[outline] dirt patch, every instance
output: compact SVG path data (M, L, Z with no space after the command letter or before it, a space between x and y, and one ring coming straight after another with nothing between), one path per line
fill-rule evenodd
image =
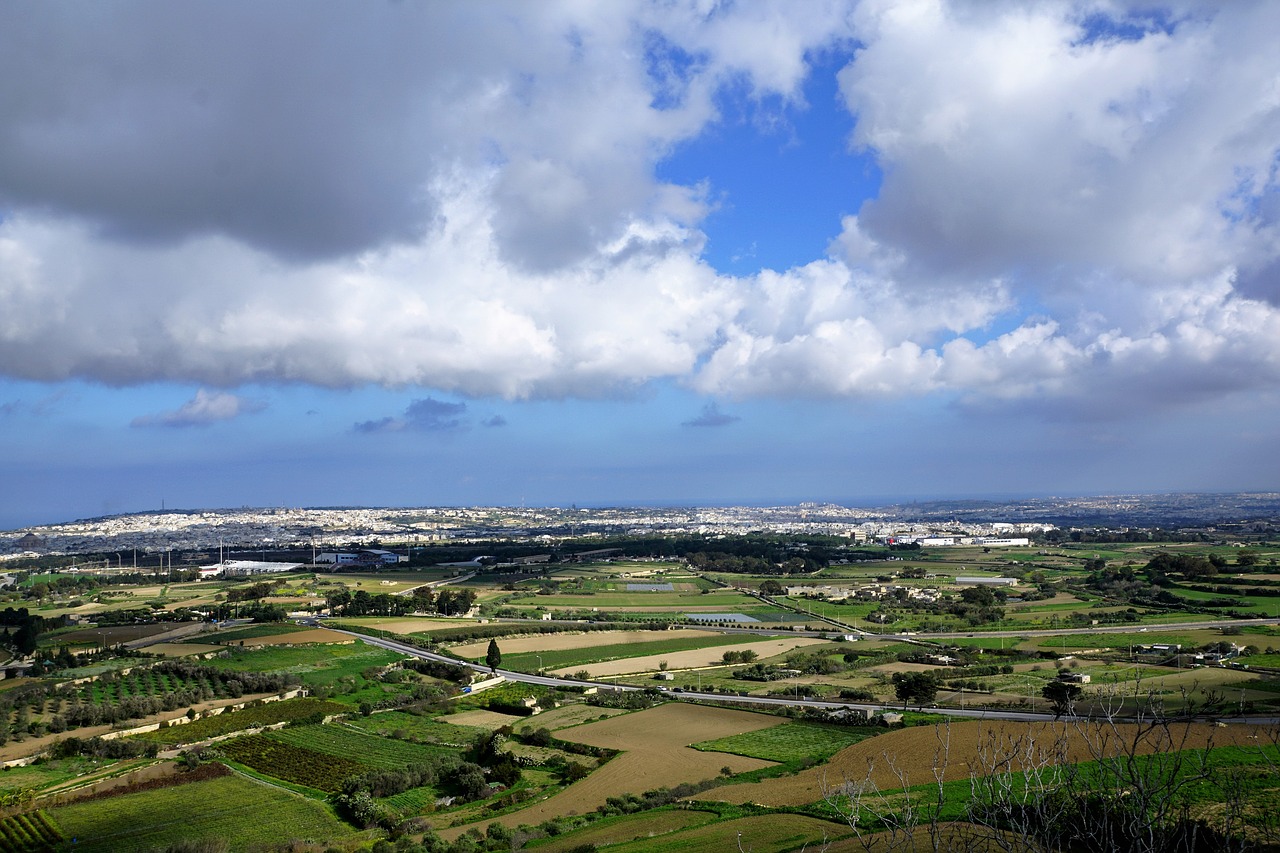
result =
M440 717L437 721L466 726L471 726L493 730L532 719L528 717L504 714L486 710L473 710Z
M553 671L553 674L575 674L585 669L591 678L654 671L658 670L661 662L665 661L670 670L707 666L719 662L722 651L719 646L700 649L630 658L582 666L572 666ZM754 651L761 660L805 646L826 643L825 639L800 637L775 639L743 644L734 644L730 647L735 651Z
M699 795L701 799L780 806L800 806L821 800L823 787L870 778L882 791L935 782L935 767L947 781L989 775L993 756L1007 757L1009 770L1018 771L1043 763L1057 765L1093 760L1102 755L1114 755L1125 744L1135 741L1139 755L1202 748L1208 746L1259 745L1257 729L1250 726L1215 727L1209 724L1182 725L1140 733L1134 724L1056 723L1029 723L974 721L941 726L905 728L863 741L838 753L825 765L792 776L718 788Z
M191 643L160 643L148 646L146 650L148 654L156 654L166 657L180 657L225 651L225 646Z
M524 718L524 722L514 726L518 732L546 728L552 731L556 731L585 723L590 720L594 722L603 717L610 717L625 713L622 709L605 708L582 704L572 704L544 712L535 716Z
M870 667L865 671L872 672L890 673L932 671L943 668L936 664L925 664L905 662L894 662Z
M558 732L558 737L571 741L619 750L623 752L565 790L532 807L484 822L497 822L512 828L524 823L537 824L554 817L591 812L610 797L715 778L726 765L734 774L769 766L771 762L722 753L702 752L689 748L688 744L780 725L784 719L746 711L671 703ZM462 833L466 827L457 827L441 835L450 839Z
M342 643L352 643L356 641L349 635L322 628L253 638L247 638L236 643L246 646L289 645Z
M1019 610L1034 607L1041 607L1049 605L1064 604L1085 604L1081 600L1072 594L1059 592L1049 598L1041 599L1032 601L1014 602L1007 605L1011 610Z
M572 650L602 646L626 644L636 644L694 637L716 637L718 632L686 629L668 631L610 631L546 634L500 638L503 654ZM452 647L451 651L462 657L478 658L484 656L488 647L488 639Z
M353 624L365 625L398 634L410 634L426 632L442 629L477 625L474 619L455 619L451 620L425 617L416 618L412 617L407 617L400 619L389 619L372 621L368 620L352 620Z

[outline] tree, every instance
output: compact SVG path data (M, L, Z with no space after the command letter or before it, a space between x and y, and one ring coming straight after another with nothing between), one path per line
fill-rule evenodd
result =
M502 658L500 649L495 639L491 639L486 654L486 664L489 665L492 671L496 672L497 667L501 664Z
M785 590L777 580L769 579L760 584L760 591L763 595L776 596L785 594Z
M937 677L930 673L924 672L908 672L906 673L895 673L892 678L896 698L904 703L904 709L909 703L920 707L931 702L935 699L939 684Z
M1079 685L1061 680L1055 680L1046 684L1042 690L1042 696L1050 702L1056 718L1073 714L1076 700L1082 695L1083 691Z

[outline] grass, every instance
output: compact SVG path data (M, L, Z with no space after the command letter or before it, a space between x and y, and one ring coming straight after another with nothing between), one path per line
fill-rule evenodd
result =
M769 851L797 851L804 847L816 850L823 848L823 840L840 838L852 834L847 825L795 814L780 813L741 818L704 825L670 834L637 840L609 847L611 853L664 853L671 850L678 850L682 853L717 853L737 849L735 840L740 841L742 850Z
M1276 790L1279 784L1274 770L1280 762L1280 747L1263 745L1259 747L1219 747L1211 749L1118 758L1106 761L1080 763L1071 771L1074 786L1090 790L1107 791L1139 784L1152 791L1165 787L1176 792L1179 803L1210 810L1223 802L1226 793L1218 783L1229 770L1230 784L1243 786L1247 798ZM939 818L946 821L963 819L967 810L982 793L970 778L943 782ZM939 795L937 783L911 786L900 792L897 802L903 806L909 797L920 803L935 803ZM1027 777L1022 773L1013 773L1002 781L1014 798L1022 798L1028 791ZM819 813L831 813L830 804L815 800ZM877 829L874 816L864 814L869 831ZM1052 787L1057 783L1048 778L1045 783ZM1210 778L1198 778L1208 770ZM886 788L881 794L893 794Z
M237 711L227 712L199 719L190 723L173 726L137 735L138 739L165 744L195 743L205 739L282 722L291 722L318 715L325 716L347 712L347 706L311 698L301 698L267 703Z
M424 743L453 747L469 745L481 734L488 733L485 729L436 721L430 718L399 711L392 711L353 719L346 724L369 733L384 736L397 735L398 739L410 739Z
M291 623L276 623L272 624L253 625L209 634L198 635L193 641L204 643L228 644L251 639L274 636L311 630L311 628Z
M170 845L207 839L230 841L236 851L255 845L272 845L295 839L320 844L354 838L359 833L335 817L325 805L237 775L218 779L64 806L48 811L67 839L75 839L74 850L107 853L161 849Z
M357 761L282 742L260 734L252 734L232 740L220 745L220 751L230 759L263 774L321 792L331 792L337 790L343 780L350 776L366 772L371 766Z
M358 642L352 645L268 646L249 648L232 647L229 657L210 660L209 665L222 669L241 672L302 672L307 683L330 683L345 675L354 675L371 666L385 666L403 660L403 655Z
M357 758L360 764L379 769L398 769L413 763L429 761L445 754L456 754L457 750L429 746L386 738L337 724L290 727L266 734L268 739L292 746L341 758Z
M824 760L844 748L865 739L884 732L884 728L870 727L846 727L803 722L792 722L748 733L693 744L694 749L729 753L783 763Z
M0 790L32 789L37 791L97 772L115 763L110 760L77 757L44 762L29 765L4 768L0 773Z
M43 810L7 817L0 819L0 849L8 853L38 853L51 849L64 840L58 828L50 820Z
M710 823L718 818L717 814L708 811L665 808L646 812L607 819L593 823L585 828L563 837L546 839L529 845L528 849L540 853L564 853L591 845L599 846L617 844L639 839L652 838Z

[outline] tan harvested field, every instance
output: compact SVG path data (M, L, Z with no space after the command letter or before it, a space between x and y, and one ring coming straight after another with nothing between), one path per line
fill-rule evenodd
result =
M692 637L715 637L718 632L693 629L678 629L670 631L606 631L547 634L501 638L501 649L504 654L569 650L609 645L634 644ZM489 640L485 640L452 647L450 651L462 657L481 657L486 653Z
M925 664L905 662L894 662L866 668L865 672L877 672L889 674L904 672L934 671L939 669L938 664Z
M599 718L615 716L626 712L621 709L605 708L582 704L571 704L522 719L521 723L514 726L517 731L535 730L541 728L556 731L585 723L589 720L595 721Z
M582 666L572 666L553 671L553 674L574 674L585 669L591 678L595 678L653 671L658 670L661 662L665 661L671 670L708 666L718 661L720 655L715 647L623 659ZM796 638L782 638L732 645L734 651L754 651L761 660L806 646L827 643L825 639L800 637Z
M321 628L311 630L251 638L246 638L243 642L243 646L289 645L347 643L354 643L355 639L349 635Z
M1078 603L1084 606L1088 606L1073 594L1063 592L1059 592L1049 598L1041 599L1033 601L1027 601L1013 602L1006 605L1013 610L1017 610L1032 607L1040 607L1048 605Z
M1135 737L1138 729L1132 724L1103 725L1090 723L1026 723L983 721L967 721L944 726L904 728L881 735L846 748L823 765L791 776L717 788L699 795L700 799L742 803L758 803L774 807L807 805L821 799L824 784L832 787L869 778L882 790L935 782L935 767L941 770L945 781L990 775L988 756L1013 756L1007 769L1017 771L1028 767L1031 760L1044 760L1055 765L1093 760L1100 755L1114 755L1119 747ZM1258 746L1257 727L1237 725L1220 728L1210 724L1198 723L1147 732L1137 743L1137 753L1146 754L1228 745Z
M689 744L780 725L785 719L746 711L668 703L649 709L558 732L561 739L624 751L581 781L533 806L482 823L497 822L512 828L524 823L537 824L554 817L591 812L608 798L717 777L721 767L729 766L735 774L769 766L770 762L723 753L702 752L689 748ZM453 839L466 828L462 826L441 835ZM449 722L462 722L456 717L449 717Z
M749 616L752 609L763 607L750 601L746 601L740 604L730 605L661 605L635 606L607 605L596 608L602 612L675 614L686 613L741 613ZM514 605L526 610L536 607L536 603L532 605ZM569 605L559 604L555 608L569 608ZM807 617L797 614L796 619L801 620ZM631 593L626 595L639 596L643 593ZM585 598L585 602L590 602L591 598Z
M440 721L457 725L471 726L493 730L528 720L528 717L504 714L481 709L443 716L436 719Z
M395 633L404 634L420 633L443 628L456 628L461 626L478 624L474 619L458 618L414 617L397 617L395 618L363 618L341 619L335 621L348 622L355 624L364 625Z
M160 643L147 646L145 650L148 654L156 654L166 657L179 657L197 655L213 652L225 651L225 646L191 643Z

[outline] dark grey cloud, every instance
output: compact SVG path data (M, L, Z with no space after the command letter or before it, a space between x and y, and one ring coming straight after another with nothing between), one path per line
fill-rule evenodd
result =
M354 431L365 433L398 432L403 431L450 432L466 428L466 424L463 418L467 408L466 403L452 403L428 397L414 401L407 406L403 414L399 416L389 416L374 420L359 422L354 425Z
M717 404L712 402L704 406L701 413L696 417L683 422L682 426L693 427L722 427L740 421L740 417L721 412Z
M505 427L508 423L507 419L501 415L494 415L482 422L483 426L488 427Z

